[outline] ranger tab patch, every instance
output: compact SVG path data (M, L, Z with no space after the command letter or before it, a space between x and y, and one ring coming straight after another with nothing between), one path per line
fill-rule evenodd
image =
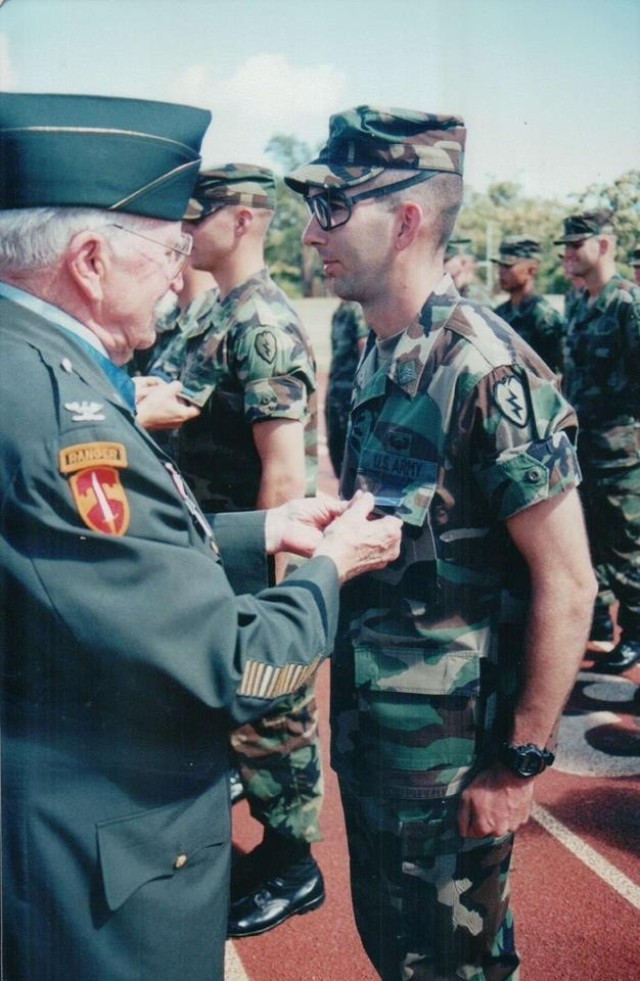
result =
M107 442L95 442L75 445L62 449L59 455L60 473L71 474L69 484L79 514L86 526L92 530L104 534L123 536L129 527L130 509L124 488L121 483L119 470L128 466L126 448L123 444Z
M498 381L495 385L493 391L493 397L501 413L510 421L519 427L527 426L529 415L527 397L522 383L518 377L512 375Z

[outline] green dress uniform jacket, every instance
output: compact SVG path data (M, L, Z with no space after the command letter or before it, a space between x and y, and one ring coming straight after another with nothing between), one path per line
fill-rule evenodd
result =
M243 570L249 570L248 589L266 581L263 515L220 515L213 534L169 458L139 426L106 372L72 334L10 300L0 298L0 364L1 420L0 530L2 538L2 808L3 978L17 981L219 981L223 976L230 847L230 814L227 772L228 730L273 708L273 700L303 685L332 644L338 600L336 567L326 557L309 560L282 587L236 596ZM217 545L229 561L223 566Z

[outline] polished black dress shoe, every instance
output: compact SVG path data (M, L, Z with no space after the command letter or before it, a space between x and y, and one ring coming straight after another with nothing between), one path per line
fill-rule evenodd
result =
M246 792L238 771L234 768L229 771L230 796L232 805L242 800L246 797Z
M265 881L254 891L231 903L228 924L228 936L238 938L262 934L278 926L294 914L302 914L318 908L323 904L325 897L324 883L322 873L312 857L301 865L294 866L279 875L273 875Z
M593 670L599 673L607 673L616 674L624 672L640 660L640 641L622 639L613 649L610 653L597 659L594 664Z

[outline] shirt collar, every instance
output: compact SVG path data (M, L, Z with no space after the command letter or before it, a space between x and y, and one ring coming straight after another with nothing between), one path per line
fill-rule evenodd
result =
M106 348L92 331L74 317L50 303L24 290L4 282L0 281L0 295L28 309L47 320L71 332L93 347L104 356L108 357Z

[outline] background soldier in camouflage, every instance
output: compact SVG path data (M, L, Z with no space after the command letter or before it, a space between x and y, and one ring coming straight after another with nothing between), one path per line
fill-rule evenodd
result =
M623 634L615 648L596 662L597 670L615 673L623 671L640 659L640 289L617 274L615 264L616 243L612 212L602 210L573 215L564 220L564 235L555 243L565 245L564 266L569 274L583 278L586 290L572 307L567 329L565 363L565 392L577 411L580 424L579 455L584 478L582 490L594 563L600 587L592 634L594 641L613 637L607 610L614 600L619 601L618 622Z
M173 307L161 314L156 321L157 339L150 351L137 352L141 357L135 357L128 367L133 374L136 386L137 420L143 427L153 432L156 442L172 456L177 456L177 436L180 426L199 415L199 410L181 399L180 395L182 387L178 380L181 364L184 358L187 338L202 331L210 318L213 307L217 301L218 290L210 274L193 269L189 261L183 272L183 286ZM158 385L158 379L165 381L167 385Z
M306 199L312 215L302 240L317 249L337 296L359 301L377 339L358 369L341 483L342 495L366 487L374 493L379 512L392 512L404 520L401 557L384 573L370 575L343 593L340 628L332 663L332 763L338 773L349 841L353 901L357 925L367 953L384 981L517 978L519 970L509 903L509 867L513 832L529 818L534 776L554 759L546 747L583 655L595 588L577 490L578 468L573 442L577 422L553 375L525 343L492 312L460 297L443 267L443 253L462 200L463 123L459 118L363 106L331 117L329 139L318 158L284 180ZM497 663L500 595L509 574L507 542L520 551L532 578L526 649L506 652L512 661L522 655L521 686L503 733L495 725L502 682Z
M499 247L499 257L493 260L498 266L500 288L509 294L509 299L495 308L496 314L510 324L556 374L562 374L562 349L564 329L564 319L545 298L535 292L535 279L540 263L540 243L530 236L511 235L504 238Z
M629 261L634 270L634 275L636 284L640 286L640 245L633 250Z
M358 303L342 301L332 316L331 327L331 357L325 403L325 412L328 452L335 473L339 478L344 450L354 376L358 362L363 352L369 331Z
M194 238L192 266L211 272L219 287L219 298L204 329L189 338L180 372L182 396L200 409L200 415L179 431L178 460L202 508L209 513L266 508L315 490L317 462L317 426L315 365L312 351L295 311L264 265L264 239L275 209L275 181L270 170L242 164L232 164L201 173L186 217ZM323 877L311 853L311 843L320 839L319 817L323 788L314 687L311 683L283 704L279 712L232 733L233 754L253 816L264 825L264 840L252 854L239 859L234 868L229 934L243 937L271 929L293 914L318 907L324 899ZM287 568L287 556L276 559L275 579L282 580Z
M491 301L486 288L476 279L477 263L473 251L471 238L453 237L447 243L444 260L444 269L451 277L460 295L466 298L487 304Z

